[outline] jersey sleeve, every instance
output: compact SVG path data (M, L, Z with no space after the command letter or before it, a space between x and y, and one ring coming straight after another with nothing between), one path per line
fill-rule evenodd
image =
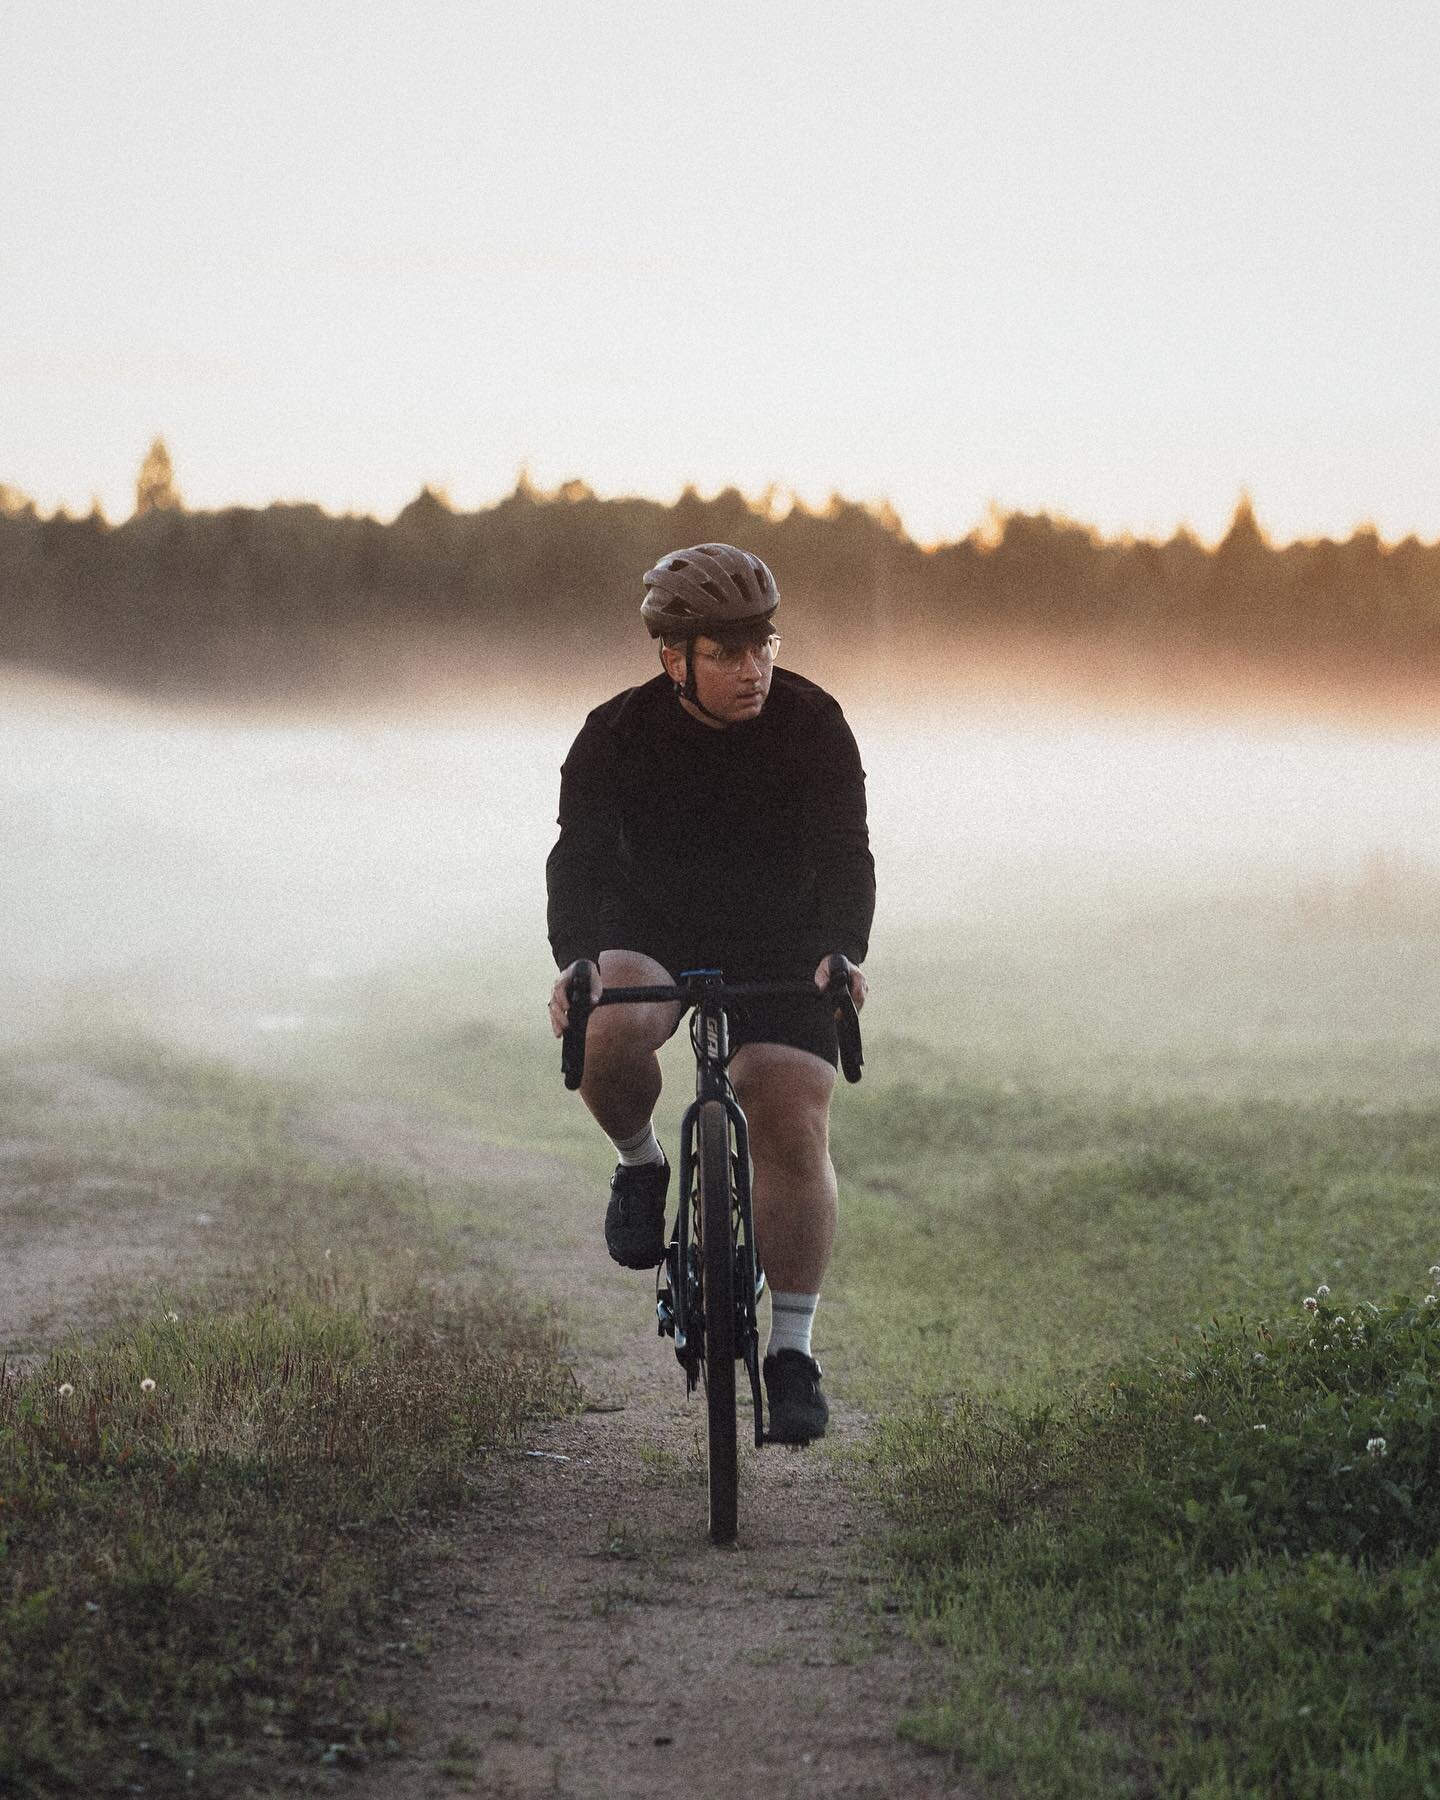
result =
M874 865L869 845L864 768L853 734L839 710L825 768L825 778L816 796L814 854L820 922L826 953L841 952L853 962L862 963L867 953L876 897Z
M546 861L548 935L558 968L564 968L581 956L595 962L600 952L605 901L611 896L621 846L615 747L610 729L592 715L575 740L562 767L558 821L560 834Z

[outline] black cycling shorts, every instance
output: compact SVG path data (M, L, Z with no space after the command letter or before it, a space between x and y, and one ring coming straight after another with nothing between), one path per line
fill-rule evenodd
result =
M717 944L698 930L677 927L637 911L610 910L605 917L605 949L636 951L655 960L675 978L691 969L720 968L728 981L812 981L819 958L766 946L740 943ZM812 996L754 998L726 1003L731 1052L748 1043L782 1044L807 1051L836 1067L838 1063L838 1043L832 1007L818 987Z

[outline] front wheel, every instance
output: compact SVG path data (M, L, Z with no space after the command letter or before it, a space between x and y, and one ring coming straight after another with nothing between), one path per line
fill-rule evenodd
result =
M733 1543L737 1531L736 1304L731 1162L726 1108L717 1100L704 1103L698 1120L699 1224L703 1272L704 1349L708 1423L709 1536L715 1544Z

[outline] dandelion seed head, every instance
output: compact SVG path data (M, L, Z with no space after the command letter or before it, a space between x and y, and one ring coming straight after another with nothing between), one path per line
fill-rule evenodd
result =
M1317 1294L1320 1299L1328 1298L1331 1290L1327 1284L1320 1284L1317 1289Z
M1262 1423L1258 1423L1252 1427L1253 1432L1262 1433L1266 1432L1268 1428L1266 1424Z
M1252 1364L1258 1367L1262 1367L1267 1364L1268 1359L1264 1353L1256 1351L1252 1356Z
M141 1391L145 1393L149 1393L154 1391L156 1386L154 1379L147 1376L140 1382Z
M1373 1457L1379 1458L1387 1455L1387 1440L1382 1436L1373 1436L1366 1441L1366 1452Z

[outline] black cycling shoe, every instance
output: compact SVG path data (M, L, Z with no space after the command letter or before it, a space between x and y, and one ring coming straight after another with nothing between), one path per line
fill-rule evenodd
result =
M802 1445L825 1435L829 1414L828 1405L820 1387L821 1367L815 1360L792 1348L764 1357L763 1374L769 1407L770 1424L768 1438L771 1442Z
M605 1238L610 1257L623 1267L639 1270L656 1268L665 1257L665 1203L670 1174L668 1160L657 1165L617 1166L611 1184L611 1195L605 1219Z

